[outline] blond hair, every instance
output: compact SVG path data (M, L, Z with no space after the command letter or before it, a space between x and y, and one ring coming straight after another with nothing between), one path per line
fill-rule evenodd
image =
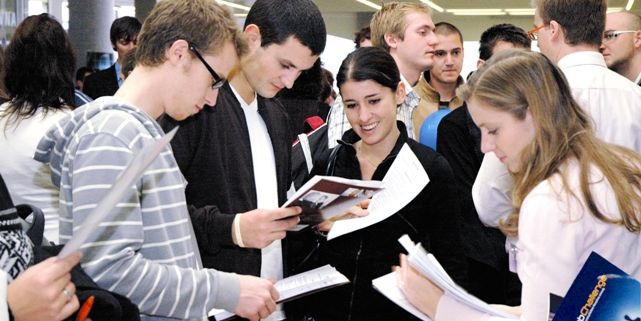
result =
M503 232L510 236L518 235L519 212L523 201L536 185L557 173L561 175L563 190L582 202L590 213L603 222L625 226L629 231L638 233L641 229L641 197L639 193L641 189L641 156L629 149L604 142L595 137L590 117L575 101L565 78L560 70L548 59L539 53L522 50L509 50L497 54L472 76L468 83L460 87L458 93L466 100L472 99L480 101L493 108L509 113L518 120L523 120L529 110L535 127L535 138L522 152L521 168L516 173L511 173L514 179L513 198L513 211L500 226ZM600 211L590 190L590 173L593 166L600 170L614 192L621 218L610 218ZM569 190L567 176L560 168L570 158L576 159L580 169L579 190Z
M408 13L413 12L423 13L430 15L432 10L426 5L422 3L396 2L391 2L383 4L382 8L375 13L370 23L372 45L382 48L389 52L390 48L385 39L385 34L390 33L403 40L407 26L407 22L405 18Z
M165 61L165 51L177 40L185 40L197 47L203 53L215 54L223 47L223 43L230 40L235 45L238 55L242 55L246 51L247 45L228 9L211 0L162 0L156 4L147 18L144 22L138 38L138 45L135 59L137 64L149 66L157 66Z

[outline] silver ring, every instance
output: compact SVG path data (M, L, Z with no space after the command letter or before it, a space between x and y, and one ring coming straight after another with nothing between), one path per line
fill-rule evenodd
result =
M67 297L67 301L70 301L72 299L72 295L69 290L65 287L62 289L62 293Z

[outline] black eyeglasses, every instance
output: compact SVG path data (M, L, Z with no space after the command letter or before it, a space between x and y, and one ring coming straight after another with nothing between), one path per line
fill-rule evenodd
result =
M197 49L196 49L194 45L190 44L189 45L189 50L193 52L200 61L201 61L212 76L213 78L213 82L211 86L212 90L218 89L222 87L226 81L226 79L220 77L214 70L204 59Z

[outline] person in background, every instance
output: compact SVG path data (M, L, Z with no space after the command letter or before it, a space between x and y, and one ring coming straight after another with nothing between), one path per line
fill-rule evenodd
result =
M60 238L62 243L68 242L86 222L87 217L113 186L120 174L136 155L166 134L155 120L163 114L181 120L199 112L205 105L215 105L220 88L238 61L238 56L248 49L230 12L224 7L211 0L173 0L157 2L141 30L136 56L136 67L113 97L102 97L78 109L49 130L38 146L36 159L51 166L53 183L60 188ZM203 319L212 308L224 309L255 321L268 316L275 310L278 293L270 281L251 276L202 268L198 247L189 215L210 208L189 208L185 200L185 182L170 148L167 144L142 175L109 212L83 246L82 268L99 286L125 296L138 306L142 320Z
M0 172L8 187L14 204L30 204L41 209L45 216L45 226L44 237L50 241L57 243L59 231L58 217L59 207L59 189L51 183L51 172L48 166L33 159L38 143L48 129L71 112L74 99L74 90L75 54L67 34L55 18L47 14L28 16L17 28L5 53L4 74L4 82L11 100L0 106Z
M77 89L81 91L83 90L84 82L85 78L90 75L94 73L95 71L94 69L86 66L81 66L83 67L78 68L75 75L75 82L76 84L75 89Z
M614 12L607 14L606 18L605 29L600 49L608 67L614 71L641 86L641 17L635 13L629 12Z
M93 74L95 71L91 68L85 66L78 68L75 75L75 79L74 102L74 107L78 107L83 105L93 100L92 98L87 95L83 92L84 81L87 76Z
M333 74L328 70L322 67L323 82L322 80L323 87L320 95L321 99L327 106L327 108L321 111L321 117L326 120L330 109L333 104L335 100L337 95L334 89L334 78Z
M332 240L326 241L322 233L317 233L320 243L318 265L330 264L350 280L349 284L315 294L302 299L298 308L304 316L318 321L329 320L415 320L411 315L387 299L372 287L372 280L389 273L391 266L397 262L397 253L403 249L397 240L405 234L420 242L441 261L447 272L460 284L465 285L467 270L458 228L460 211L456 200L451 169L444 158L432 150L408 138L404 124L396 119L397 107L405 98L405 90L396 62L388 52L379 47L366 47L355 50L344 60L337 74L337 84L345 105L345 112L352 128L345 133L336 148L337 152L325 157L315 165L310 177L316 175L328 175L360 180L383 180L402 148L409 148L418 159L431 180L414 199L393 215L383 221ZM333 225L330 220L318 225L321 232L329 231ZM326 173L327 163L335 163L332 171Z
M374 15L370 24L371 29L373 46L381 47L390 53L394 58L399 68L406 92L406 98L401 105L397 114L398 119L404 122L410 138L415 139L415 131L413 127L412 117L414 109L418 106L420 98L413 88L418 82L423 72L431 67L434 61L434 49L438 41L434 31L435 27L431 17L431 10L426 4L405 2L387 2ZM339 95L330 111L327 122L328 148L334 147L345 132L351 128L344 112L344 105Z
M447 159L453 171L456 180L457 192L462 211L463 224L461 228L463 243L468 261L468 292L489 303L519 305L521 292L520 282L515 274L509 271L508 256L505 249L505 235L496 228L487 227L480 221L472 199L472 186L483 160L481 149L481 131L474 123L469 113L467 105L465 104L444 117L439 124L437 139L437 151ZM511 24L499 24L489 28L482 33L479 44L479 59L477 64L479 68L495 53L511 48L530 49L531 42L524 30Z
M83 87L83 92L93 99L96 99L102 96L112 96L122 84L124 80L121 75L121 71L124 58L129 51L136 47L138 33L140 32L141 24L135 17L124 16L117 19L112 23L110 30L110 39L113 50L117 52L118 58L116 62L110 67L104 70L98 71L87 77Z
M513 179L514 208L501 228L508 236L519 237L514 249L518 274L523 284L520 309L510 310L524 320L548 320L550 294L564 296L590 253L596 252L635 278L641 278L641 191L641 156L634 151L621 146L607 143L596 137L590 116L578 105L561 70L542 54L523 50L509 50L497 54L472 76L469 82L460 89L460 94L467 102L472 117L482 132L482 152L495 154L508 168ZM401 255L401 268L397 273L399 287L411 303L434 320L485 320L488 316L455 300L409 266L406 257Z
M314 116L319 116L322 111L330 109L321 99L321 94L324 85L323 72L320 57L310 69L303 71L296 80L291 88L286 88L280 91L277 96L278 101L282 104L286 111L289 119L290 137L294 140L299 134L308 132L307 127L307 119Z
M367 47L372 46L371 37L371 30L369 25L362 28L354 34L355 36L354 42L355 44L355 48L357 49L363 47Z
M447 109L454 110L464 105L464 101L456 96L456 88L464 82L463 78L460 75L462 69L464 57L463 38L462 34L456 26L446 22L440 22L435 25L435 32L439 43L435 46L433 63L430 69L423 72L423 76L415 87L416 92L421 98L419 104L413 113L412 118L416 137L420 137L420 130L426 118L434 112L441 109Z
M607 142L627 147L641 154L641 88L623 76L607 68L604 58L599 49L603 36L607 6L606 0L535 0L534 28L527 33L532 40L536 40L540 51L558 66L568 81L575 99L588 114L595 124L594 129L597 136ZM488 226L498 226L500 221L506 219L513 205L510 191L512 184L507 168L492 154L486 154L472 189L474 203L481 221ZM584 22L591 21L590 25Z

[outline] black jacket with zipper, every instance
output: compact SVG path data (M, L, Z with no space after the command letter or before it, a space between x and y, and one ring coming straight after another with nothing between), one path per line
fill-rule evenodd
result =
M330 241L321 240L319 251L311 264L304 264L299 270L306 270L318 265L331 264L347 277L351 283L297 300L290 304L290 311L296 314L296 319L315 320L319 321L332 320L417 320L413 316L390 301L372 287L372 280L390 272L393 265L398 265L400 253L405 252L397 240L406 233L416 242L421 242L427 250L433 253L446 270L459 285L466 286L467 264L464 255L459 232L460 220L460 212L454 189L454 178L448 162L433 150L407 137L404 124L400 120L397 124L401 134L394 148L384 161L379 165L373 175L372 180L382 180L392 164L403 145L407 144L423 166L430 180L426 187L408 204L395 214L383 221L363 229L339 237ZM336 156L333 173L326 173L329 160L327 155L315 165L312 174L330 175L362 180L359 164L353 144L361 139L351 130L344 134Z

